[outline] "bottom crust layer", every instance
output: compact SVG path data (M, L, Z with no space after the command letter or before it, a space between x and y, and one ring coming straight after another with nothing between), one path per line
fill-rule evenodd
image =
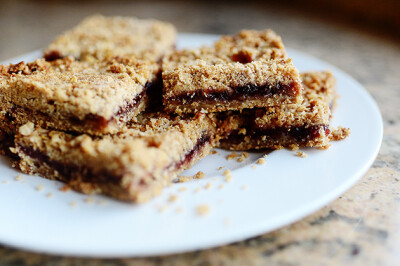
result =
M316 147L324 149L328 147L330 130L328 125L315 125L310 126L283 128L277 128L261 129L251 132L247 131L245 136L239 132L241 131L236 130L230 133L228 137L220 141L220 147L225 149L236 150L265 149L277 149L286 148L297 149L303 147Z

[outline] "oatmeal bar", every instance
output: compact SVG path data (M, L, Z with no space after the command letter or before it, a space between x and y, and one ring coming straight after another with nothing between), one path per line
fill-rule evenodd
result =
M48 46L45 51L45 58L50 61L56 59L68 56L81 60L85 60L102 59L109 56L134 57L138 59L156 61L160 60L163 54L173 49L175 44L176 34L176 29L172 24L150 19L142 19L123 17L105 17L100 15L96 15L87 18L74 28L61 35Z
M162 71L164 90L163 99L165 107L169 112L186 113L201 111L206 112L211 112L231 110L240 110L246 108L265 107L284 104L297 103L301 100L301 82L297 70L286 56L285 50L280 37L270 30L260 31L262 32L245 30L234 36L224 36L212 47L203 47L198 49L178 51L163 58Z
M113 58L102 61L90 62L78 62L71 58L65 58L49 62L39 59L32 63L26 64L22 62L16 65L0 66L0 75L4 81L1 87L0 94L0 109L4 115L0 118L0 127L3 122L14 124L6 126L15 128L29 121L33 122L45 128L93 134L95 135L115 132L146 107L153 82L156 80L157 64L153 63L137 61L133 59Z
M28 123L19 128L15 141L15 151L21 159L19 165L20 169L25 173L37 173L49 179L61 180L73 188L84 193L102 193L121 200L137 202L143 202L159 193L164 186L169 183L180 173L208 154L215 145L216 141L215 122L207 116L203 114L186 119L170 118L166 116L151 117L144 115L138 116L138 122L130 124L119 134L94 137L87 135L76 136L58 131L51 131L40 128L34 128L33 123Z
M304 90L303 93L303 101L301 105L291 104L265 108L259 108L250 110L246 109L241 112L233 112L223 114L223 127L226 132L231 132L227 138L221 140L220 145L221 147L234 150L243 150L267 148L278 149L284 147L295 149L301 147L313 147L324 148L328 147L330 130L329 126L331 114L330 106L333 105L335 98L335 89L334 91L335 80L330 72L309 72L301 75Z

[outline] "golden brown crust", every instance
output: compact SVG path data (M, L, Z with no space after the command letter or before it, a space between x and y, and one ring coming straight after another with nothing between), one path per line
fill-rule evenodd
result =
M79 62L69 58L65 58L49 62L39 59L32 63L26 64L22 62L15 65L2 66L2 76L5 84L0 92L2 110L6 109L4 105L11 105L15 123L21 124L32 121L44 127L95 134L117 131L123 124L145 108L147 100L146 90L149 84L155 81L158 67L156 63L138 61L133 59L111 58L91 63L87 62Z
M164 103L167 110L181 113L202 111L209 112L231 110L240 110L245 108L262 107L286 103L296 103L300 101L301 84L297 70L293 65L290 59L286 59L286 54L280 37L270 30L260 32L254 31L243 31L234 36L224 36L212 47L204 47L197 49L178 51L164 57L162 67L164 90Z
M71 56L80 60L84 60L103 59L110 56L134 57L139 59L157 61L167 52L173 49L176 37L176 29L172 24L150 19L139 19L131 17L105 17L100 15L96 15L87 18L74 28L61 35L46 48L45 53L48 57L62 57Z
M21 127L16 137L16 152L21 157L20 168L24 173L38 173L48 178L61 180L68 183L72 187L85 193L103 193L122 200L142 202L155 195L179 173L209 153L216 143L215 124L213 120L204 115L200 115L186 119L177 118L173 119L163 115L153 116L138 116L138 122L130 124L121 132L115 135L107 135L100 137L91 137L87 135L74 136L63 132L45 130L28 123ZM60 165L69 166L73 171L64 170Z

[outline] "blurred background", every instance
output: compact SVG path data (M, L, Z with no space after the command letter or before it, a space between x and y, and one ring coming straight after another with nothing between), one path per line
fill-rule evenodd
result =
M327 0L257 1L248 0L244 1L213 1L207 0L177 1L129 1L125 0L107 1L88 1L80 0L61 1L39 0L0 0L0 61L43 47L64 30L71 28L86 16L96 13L107 15L136 16L140 18L146 18L151 17L172 22L180 32L197 32L227 34L234 33L243 28L254 28L258 29L271 28L283 36L285 43L290 46L295 46L297 37L314 42L318 40L323 42L332 40L326 38L330 33L334 41L337 31L343 31L343 28L350 28L357 33L364 32L399 41L400 31L400 0L343 0L331 1ZM320 29L328 27L328 34L321 40L318 36Z

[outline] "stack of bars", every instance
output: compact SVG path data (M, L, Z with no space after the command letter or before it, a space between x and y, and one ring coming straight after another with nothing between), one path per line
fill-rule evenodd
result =
M72 188L85 193L102 193L124 201L143 202L160 193L163 187L172 182L178 174L209 154L212 148L219 147L235 150L270 149L309 147L328 148L330 140L342 138L348 133L347 129L341 129L332 134L329 123L335 101L334 78L330 72L314 72L299 74L287 55L280 37L271 30L259 31L245 30L234 36L224 36L212 46L179 51L175 50L176 29L170 24L153 20L142 20L131 18L93 16L84 20L81 24L60 36L47 47L43 58L30 63L20 63L0 66L0 141L3 154L9 155L22 172L62 181Z

